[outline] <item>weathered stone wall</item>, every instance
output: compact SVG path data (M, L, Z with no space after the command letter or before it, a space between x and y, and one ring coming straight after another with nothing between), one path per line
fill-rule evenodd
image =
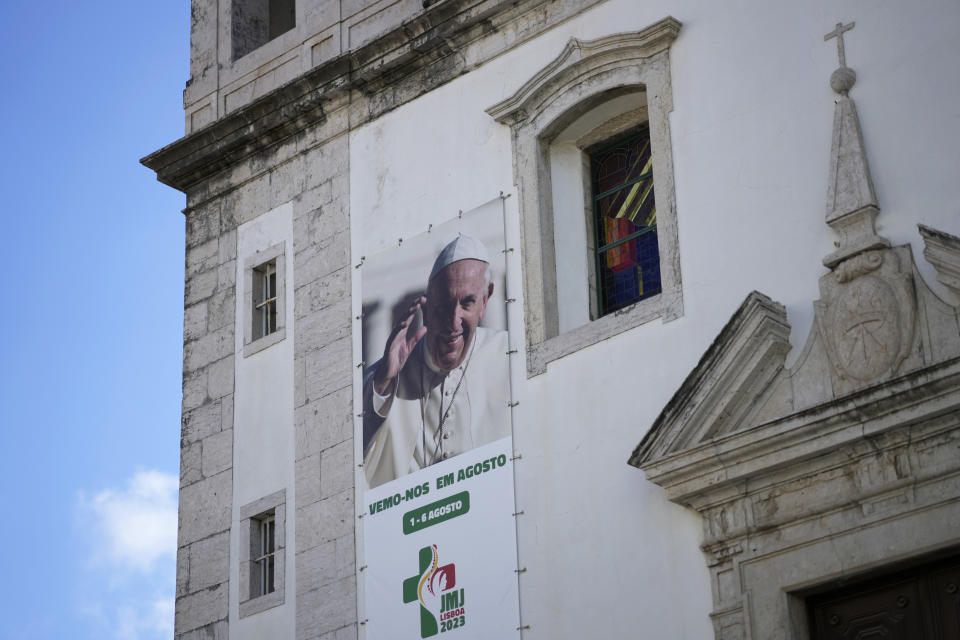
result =
M233 423L236 227L287 201L294 204L294 345L295 487L289 488L296 497L294 561L298 567L296 586L288 591L288 602L295 598L297 638L356 637L356 609L350 311L350 266L347 107L344 103L330 105L330 113L292 137L192 190L188 195L182 459L176 626L177 639L227 638L231 509L233 484Z
M296 25L292 30L252 48L241 45L239 50L231 40L244 34L232 23L238 18L231 9L232 3L213 0L193 0L191 20L191 76L184 93L187 133L195 131L226 113L242 106L295 78L305 71L372 40L423 11L423 0L348 0L338 3L321 0L297 0Z
M304 141L315 137L324 141L301 156L305 188L294 200L294 307L295 329L294 364L295 468L297 509L295 515L297 535L294 556L297 567L296 600L296 639L356 637L355 521L353 456L351 303L350 290L349 152L346 125L347 106L343 104L315 131L303 134Z
M421 0L345 0L339 4L322 0L298 0L296 27L235 60L231 41L231 3L212 0L192 0L191 29L191 74L184 91L185 131L188 135L246 106L299 77L349 54L357 67L370 66L374 73L364 73L363 83L371 83L367 97L371 114L395 107L398 99L390 85L409 75L410 69L395 75L386 71L411 57L429 58L429 64L420 68L410 80L418 86L420 92L427 91L546 28L581 11L599 0L524 0L445 0L439 3ZM463 48L475 44L469 51Z
M227 632L230 530L233 478L234 329L236 234L228 229L222 232L219 200L192 210L187 217L184 335L184 360L181 447L181 478L177 567L175 632L178 639L225 638Z

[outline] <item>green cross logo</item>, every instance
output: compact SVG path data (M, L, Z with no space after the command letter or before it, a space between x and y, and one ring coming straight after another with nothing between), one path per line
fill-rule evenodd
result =
M438 562L437 545L420 548L419 555L419 573L403 580L403 602L408 604L419 600L421 638L427 638L436 635L438 631L437 619L427 606L424 596L425 592L431 595L439 597L440 593L453 589L456 581L454 563L439 567Z

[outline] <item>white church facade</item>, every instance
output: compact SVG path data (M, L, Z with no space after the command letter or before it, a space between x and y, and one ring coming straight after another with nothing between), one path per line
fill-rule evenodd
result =
M582 638L719 639L960 638L960 135L960 7L954 2L731 3L592 0L192 0L191 74L184 92L186 136L142 159L161 181L187 194L181 474L175 640L471 638Z

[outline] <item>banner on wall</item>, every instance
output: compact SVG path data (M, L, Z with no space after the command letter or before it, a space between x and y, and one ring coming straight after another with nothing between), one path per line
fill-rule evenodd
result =
M439 635L453 639L508 637L518 634L519 618L517 591L508 340L505 301L503 210L500 199L367 259L360 270L363 312L361 316L363 383L359 428L363 446L362 475L366 485L362 503L365 627L367 639L426 638Z

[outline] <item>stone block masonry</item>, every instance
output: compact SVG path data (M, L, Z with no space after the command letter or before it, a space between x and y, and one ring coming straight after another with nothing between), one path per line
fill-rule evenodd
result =
M294 206L294 281L295 459L295 562L311 569L296 583L296 638L356 637L356 595L353 492L352 373L350 337L348 179L343 158L348 157L348 136L331 124L346 125L347 118L330 118L301 133L314 144L285 144L264 153L256 162L266 170L246 176L238 185L225 178L214 191L206 187L196 192L203 200L188 207L184 339L184 395L181 443L181 487L175 639L227 638L229 610L230 534L233 479L233 428L236 226L292 198ZM324 601L324 607L306 606L307 601Z
M355 516L353 474L352 389L352 352L350 334L350 251L348 205L349 201L348 158L348 137L345 131L303 154L306 180L303 193L294 200L295 423L296 537L295 557L298 568L296 590L296 639L356 638L356 589L354 540ZM330 116L327 129L346 123L347 119Z
M226 639L228 634L229 548L233 486L233 376L236 233L220 233L220 206L212 205L195 209L187 214L183 394L181 437L181 482L179 516L175 634L176 640Z

